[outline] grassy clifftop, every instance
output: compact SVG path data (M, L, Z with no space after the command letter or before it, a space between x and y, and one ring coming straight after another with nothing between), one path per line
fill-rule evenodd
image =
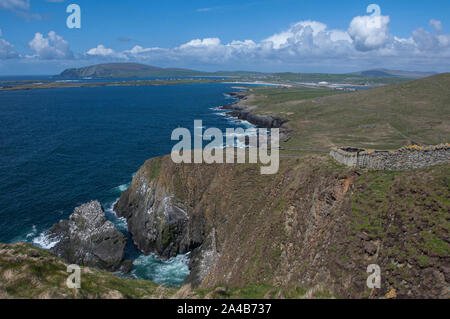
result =
M27 244L20 243L9 245L0 244L0 298L91 298L167 298L173 295L177 290L161 287L149 281L125 279L118 277L111 273L86 267L82 269L81 279L81 290L69 289L65 283L68 277L67 268L68 264L49 252Z
M255 113L264 114L276 114L291 121L286 125L294 132L291 139L280 146L286 149L319 148L328 148L332 146L350 146L373 149L396 149L411 142L434 145L450 140L450 73L404 83L368 90L342 94L337 91L322 89L295 88L291 89L255 88L247 93L250 97L246 104L251 105L258 105Z

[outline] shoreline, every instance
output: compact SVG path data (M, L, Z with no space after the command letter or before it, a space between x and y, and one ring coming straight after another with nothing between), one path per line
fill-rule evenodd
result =
M248 85L252 85L273 86L281 88L288 88L293 86L288 85L262 82L230 82L226 80L204 79L171 79L167 80L135 80L115 82L114 81L108 82L70 82L48 81L44 81L27 84L33 80L28 80L24 82L14 82L22 84L4 85L0 82L0 92L7 91L18 91L33 90L46 89L69 88L94 87L106 87L129 86L155 86L168 85L191 84L225 84ZM243 87L239 87L239 89L244 89Z
M288 127L283 126L290 121L282 118L277 115L273 114L269 115L261 115L253 113L254 110L258 109L258 106L250 106L245 103L249 101L255 96L253 95L249 96L240 92L230 92L230 96L239 100L229 105L222 106L221 109L229 111L225 113L232 117L242 121L246 121L258 128L268 128L266 129L279 128L280 130L280 141L287 141L289 138L292 131L287 128ZM251 88L238 88L247 92L251 91Z
M242 81L239 81L235 82L224 82L222 83L228 84L247 85L256 85L269 86L273 86L281 88L291 88L294 86L287 84L276 83L257 81L252 82L246 81L248 82Z
M28 84L12 85L0 86L0 92L7 91L17 91L32 90L47 89L70 88L93 87L107 87L130 86L157 86L168 85L191 84L204 84L225 83L221 80L209 80L197 79L199 80L191 79L188 80L184 79L176 79L172 80L143 80L141 81L137 80L117 82L51 82Z

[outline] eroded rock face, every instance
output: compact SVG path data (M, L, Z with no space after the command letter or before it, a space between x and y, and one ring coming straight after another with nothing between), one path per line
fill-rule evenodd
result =
M110 270L116 270L120 267L124 257L124 253L126 242L125 236L115 228L114 224L106 219L104 211L102 207L98 201L93 201L76 208L68 220L63 220L53 226L49 231L49 236L53 239L58 240L58 243L50 250L69 262L80 265L100 268Z
M170 185L167 187L162 186L165 182L158 180L151 180L151 172L145 170L151 166L147 162L137 174L128 190L124 193L119 201L116 205L115 210L119 216L128 218L128 231L131 233L133 241L140 251L146 254L155 253L164 258L169 258L177 255L186 253L198 247L203 241L204 215L193 213L191 207L177 197L173 189ZM158 161L154 159L154 165L158 165Z
M299 159L281 158L279 174L261 176L259 165L245 164L174 164L169 156L150 160L143 165L116 206L116 212L128 219L130 232L136 245L145 253L155 253L167 257L190 251L190 273L185 283L209 289L221 286L242 287L259 284L307 290L306 297L325 291L333 296L352 298L367 298L371 292L367 287L367 265L378 264L383 272L382 289L374 291L375 297L383 298L394 289L398 298L448 298L448 269L449 259L447 251L448 233L437 221L448 213L448 206L442 196L442 189L447 188L448 165L424 171L402 172L395 175L361 171L345 167L336 167L327 156L311 155ZM423 245L429 238L430 231L436 234L432 242L440 243L444 248Z

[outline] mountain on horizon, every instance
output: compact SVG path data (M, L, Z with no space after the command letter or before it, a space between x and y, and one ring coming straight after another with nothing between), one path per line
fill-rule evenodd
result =
M381 68L377 69L374 69L362 71L354 73L353 74L365 76L388 77L397 77L414 79L418 79L427 77L432 76L438 74L435 72L425 72L411 71L393 70Z
M79 68L73 68L64 70L63 72L55 77L68 79L85 78L129 78L134 77L138 78L164 76L198 76L206 74L203 72L193 70L177 68L164 68L135 63L107 63L105 64L100 64Z
M137 63L107 63L103 64L99 64L78 68L65 69L61 74L55 76L55 78L66 79L95 78L134 78L157 77L179 77L202 76L246 77L259 77L267 75L287 74L285 73L269 73L249 71L226 71L206 72L188 69L178 68L164 68ZM368 77L402 78L409 79L419 79L438 74L434 72L414 72L379 68L352 73L346 73L353 75ZM293 74L308 74L306 73L290 73Z

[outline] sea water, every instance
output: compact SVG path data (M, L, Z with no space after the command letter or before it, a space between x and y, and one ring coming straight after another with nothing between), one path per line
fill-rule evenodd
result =
M218 107L232 102L228 93L235 91L230 84L182 84L182 85L76 88L0 92L0 242L10 242L25 241L47 249L57 244L44 235L54 223L69 217L75 207L92 200L99 200L105 209L107 217L115 223L116 227L129 237L125 219L116 217L113 206L123 191L127 189L134 174L147 159L169 153L176 141L171 141L172 130L178 127L193 129L194 119L202 119L204 127L216 127L224 130L229 127L248 127L249 123L242 123L224 115ZM172 286L181 285L188 272L188 255L179 256L167 261L161 261L153 255L144 257L136 249L129 238L125 257L133 260L134 266L131 275L137 278L149 279L159 283Z

